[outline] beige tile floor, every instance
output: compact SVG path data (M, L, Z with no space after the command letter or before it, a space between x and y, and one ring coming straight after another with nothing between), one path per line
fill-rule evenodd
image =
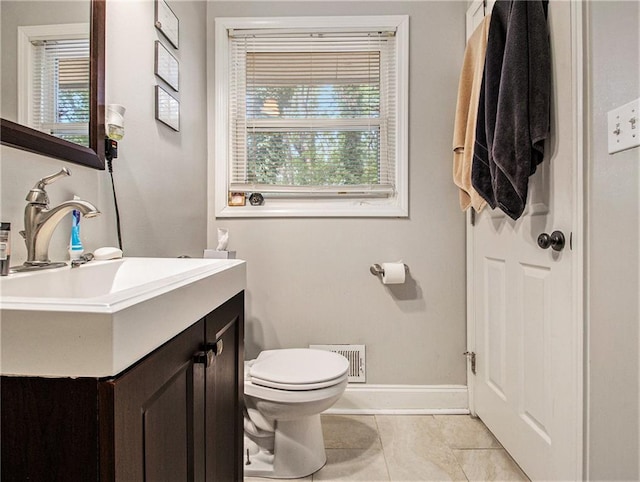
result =
M327 459L327 464L318 472L299 481L364 481L369 482L398 481L528 481L525 475L480 420L463 415L436 415L414 416L392 415L323 415L322 419ZM245 482L267 481L271 479L246 477Z

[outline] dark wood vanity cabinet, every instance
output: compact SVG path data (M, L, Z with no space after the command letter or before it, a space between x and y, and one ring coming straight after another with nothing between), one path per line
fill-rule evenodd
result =
M243 333L244 315L244 294L240 293L113 379L61 379L2 377L2 419L1 480L59 481L183 481L232 482L242 480Z

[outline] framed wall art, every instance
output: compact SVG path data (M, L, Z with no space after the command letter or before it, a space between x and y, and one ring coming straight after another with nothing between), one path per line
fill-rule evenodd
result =
M160 86L156 85L155 87L156 119L165 124L176 131L180 131L180 106L179 101L172 96Z
M160 41L155 41L155 74L163 80L175 91L179 91L179 62Z
M179 20L178 18L171 9L165 0L156 0L155 7L155 25L171 44L171 45L177 49L179 48Z

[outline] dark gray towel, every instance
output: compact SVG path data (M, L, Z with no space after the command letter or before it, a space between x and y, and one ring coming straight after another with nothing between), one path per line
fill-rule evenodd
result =
M493 192L491 173L491 169L486 124L485 100L486 66L483 75L479 100L473 154L471 176L472 186L491 208L495 210L496 204Z
M472 184L475 189L487 202L494 209L497 205L493 189L493 180L495 169L495 165L492 158L491 151L495 128L500 82L511 2L498 0L493 7L489 29L482 86L479 100L473 162L472 167Z
M526 204L529 176L534 173L544 154L544 143L549 131L550 79L550 51L546 15L547 1L498 0L493 9L488 40L483 83L478 115L472 172L472 185L492 207L499 207L514 220L521 216Z

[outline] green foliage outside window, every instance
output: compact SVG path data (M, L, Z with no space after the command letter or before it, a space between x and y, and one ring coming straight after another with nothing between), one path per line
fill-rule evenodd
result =
M259 129L247 128L247 181L253 183L277 185L310 186L314 185L329 186L375 184L379 182L380 129L378 124L380 99L379 84L347 84L346 85L284 86L257 87L247 93L247 119ZM311 119L312 128L299 128L295 122L300 119ZM342 119L357 120L351 123L340 123ZM292 120L291 126L287 128L287 120ZM338 120L332 124L329 119Z

